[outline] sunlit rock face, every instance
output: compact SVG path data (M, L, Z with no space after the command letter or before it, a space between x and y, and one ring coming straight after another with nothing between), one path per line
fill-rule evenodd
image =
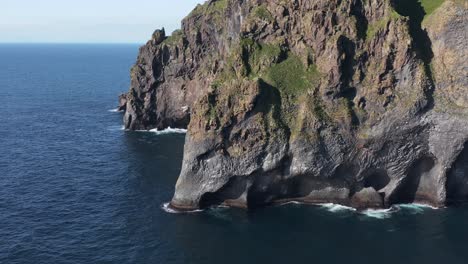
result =
M427 5L426 1L400 0L389 1L375 0L287 0L211 0L197 7L182 23L182 29L167 37L163 30L156 31L150 41L141 48L137 62L131 71L132 83L126 98L125 126L129 129L146 129L172 127L188 128L182 169L171 205L180 209L191 209L221 204L249 208L292 200L313 203L333 202L360 208L388 207L396 203L419 202L439 206L468 200L468 162L466 146L468 141L467 3L459 0L437 1L439 5Z

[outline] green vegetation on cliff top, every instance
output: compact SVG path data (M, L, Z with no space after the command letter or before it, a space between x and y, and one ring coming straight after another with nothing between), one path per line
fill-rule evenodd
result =
M168 37L162 42L168 45L175 44L177 43L183 38L184 34L182 30L178 29L172 32L174 33L170 34L172 35Z
M197 16L204 15L213 19L213 21L219 22L222 21L224 12L226 9L228 4L228 0L218 0L213 2L207 1L203 4L198 4L194 10L188 15L191 16ZM196 25L197 27L201 25Z
M371 40L380 30L385 29L385 28L389 22L393 19L393 20L397 19L401 17L395 10L391 10L390 16L384 17L379 20L369 24L367 27L366 36L366 40Z
M426 13L425 16L426 17L432 14L445 0L419 0L419 2L424 9L425 13Z
M406 16L414 17L418 16L418 8L424 10L422 15L424 15L424 19L433 13L445 0L398 0L393 2L395 6ZM383 17L379 20L369 24L367 28L366 37L367 41L368 40L372 39L380 30L384 29L390 20L397 19L402 16L396 11L392 10L389 16Z

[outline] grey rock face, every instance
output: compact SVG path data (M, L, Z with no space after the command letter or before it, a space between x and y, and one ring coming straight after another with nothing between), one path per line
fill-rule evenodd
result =
M468 104L462 97L468 93L466 74L467 60L463 60L466 40L467 6L455 1L447 1L422 22L398 14L396 2L351 0L343 1L269 0L262 1L212 0L194 10L184 21L178 39L168 39L160 32L141 49L138 61L132 72L132 86L127 96L126 128L139 129L188 126L182 169L171 204L178 209L191 209L221 204L246 208L253 208L283 201L294 200L310 203L339 203L361 209L366 208L388 207L396 203L419 202L438 206L468 200ZM423 34L432 41L431 58L422 48L418 34ZM447 71L457 72L456 76L445 75ZM438 27L429 27L435 21L439 21Z
M119 102L118 109L116 110L120 111L124 111L126 110L127 100L127 94L121 94L119 97Z

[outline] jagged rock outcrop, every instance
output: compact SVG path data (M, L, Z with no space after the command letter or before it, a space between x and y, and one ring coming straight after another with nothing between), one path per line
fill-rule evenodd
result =
M441 206L451 202L468 200L468 90L466 50L468 17L466 1L456 0L436 1L442 7L426 1L406 0L211 0L199 6L183 21L182 30L166 38L164 31L156 31L152 38L141 50L136 64L132 71L132 85L128 94L124 121L127 129L143 129L188 126L182 169L171 205L181 209L191 209L224 203L233 206L253 208L277 202L292 200L314 203L333 202L361 208L390 206L395 203L418 202Z
M118 106L117 111L124 111L126 110L127 102L127 94L123 93L124 94L119 95L119 102Z
M227 53L228 43L232 39L218 34L226 27L237 27L229 24L233 21L226 21L226 25L221 23L226 7L225 1L212 2L208 6L198 6L182 23L182 29L174 32L171 37L166 36L164 29L155 31L151 39L140 50L137 62L131 70L131 88L127 95L127 110L124 117L125 128L134 130L173 127L185 128L189 123L191 109L201 94L205 94L212 83L223 59L223 54ZM239 32L232 28L233 38Z

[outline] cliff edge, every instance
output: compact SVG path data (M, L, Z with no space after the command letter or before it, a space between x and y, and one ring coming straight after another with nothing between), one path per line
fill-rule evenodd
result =
M466 48L468 29L468 2L464 0L238 0L211 0L198 6L183 20L181 29L168 36L161 30L156 30L149 42L141 48L136 65L131 69L131 90L122 98L125 128L132 130L173 127L188 128L182 169L171 205L180 209L191 209L221 204L251 208L292 200L313 203L337 203L360 208L382 208L397 203L419 202L439 206L468 200L468 53Z

